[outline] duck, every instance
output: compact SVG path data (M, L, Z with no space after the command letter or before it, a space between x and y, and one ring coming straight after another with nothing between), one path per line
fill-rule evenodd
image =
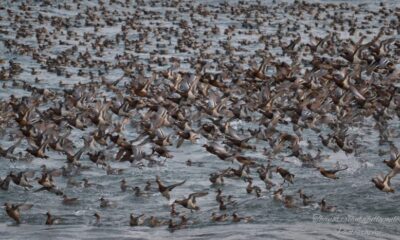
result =
M34 187L29 183L29 182L27 178L30 177L30 178L34 177L35 172L33 171L21 171L23 172L19 172L16 176L13 172L10 172L9 176L10 176L14 184L18 185L24 188L25 189L29 189Z
M327 205L326 201L324 200L326 199L322 199L320 203L320 208L321 212L330 212L328 213L336 212L337 208L336 206L331 205Z
M176 211L176 206L175 208L176 204L174 202L172 205L171 203L171 208L170 215L173 216L178 216L180 213Z
M132 213L130 215L130 226L139 226L144 224L144 219L141 218L145 215L143 214L136 216Z
M70 198L66 195L65 194L61 197L63 197L62 203L65 205L75 205L79 203L79 199L77 198Z
M186 181L186 180L183 181L178 183L167 186L162 183L160 178L158 175L156 178L156 182L158 185L158 189L162 196L166 198L168 200L170 200L170 191L171 191L176 187L183 185Z
M284 192L283 188L280 188L274 192L273 195L275 197L273 197L275 201L283 201L283 190Z
M11 180L11 176L9 175L7 175L5 179L2 180L0 177L0 189L5 190L3 191L7 191L9 189L9 185Z
M118 205L116 203L104 198L105 197L101 197L99 200L100 202L100 207L103 208L114 208Z
M183 199L179 200L175 200L174 203L178 204L188 209L192 210L196 210L196 211L200 210L200 206L199 208L196 204L196 198L201 197L208 195L208 192L197 192L195 193L191 193L188 197L188 198Z
M372 180L371 181L376 185L374 186L383 192L390 193L394 193L395 191L390 185L390 178L391 180L390 173L383 178L383 179L379 176L372 178Z
M122 192L125 192L126 191L128 187L127 183L125 179L122 179L120 182L120 188Z
M96 218L95 225L99 225L101 220L101 217L99 213L97 212L96 212L92 215Z
M51 212L48 212L45 214L47 217L45 224L46 225L51 225L60 223L60 218L55 218L49 213Z
M19 140L12 145L6 149L3 149L0 145L0 156L4 157L5 158L12 158L11 155L12 153L13 155L14 150L19 146L22 140L22 138L19 139Z
M284 198L283 202L285 207L288 208L294 208L296 207L294 198L292 197L294 196L286 195Z
M166 224L166 222L158 220L156 217L152 216L150 216L149 220L148 218L149 226L152 227L156 227Z
M34 206L31 204L25 204L27 203L21 204L13 204L6 202L4 205L7 215L11 218L17 223L15 224L20 224L21 222L21 216L20 211L23 211L31 209Z
M277 167L276 170L277 174L278 172L284 180L284 182L286 181L292 184L293 184L293 180L295 176L296 175L292 174L287 170L280 167Z
M247 223L253 221L253 218L249 216L241 217L235 212L233 213L232 214L232 222L236 223L238 222L242 222Z
M211 221L216 222L224 222L228 220L228 216L225 212L225 214L217 215L217 213L213 212L211 216Z
M348 166L345 167L345 168L333 170L328 170L322 167L318 167L317 170L319 170L321 174L322 175L327 178L334 179L339 179L338 175L337 177L336 174L338 172L343 171L348 169Z
M296 192L299 193L300 197L303 201L303 205L306 206L310 205L313 201L311 199L313 196L314 195L308 196L304 193L303 189L300 189Z

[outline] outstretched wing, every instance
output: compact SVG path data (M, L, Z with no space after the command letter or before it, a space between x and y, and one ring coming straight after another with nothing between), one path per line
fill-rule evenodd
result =
M185 180L179 183L168 186L167 187L168 190L170 191L176 187L182 185L187 181Z
M355 87L351 85L350 87L350 91L353 93L356 98L360 100L365 101L366 99Z
M62 169L53 169L55 170L51 170L48 174L53 177L58 177L62 175Z
M208 195L208 192L195 192L197 193L193 193L189 195L189 198L196 197L202 197Z
M33 178L35 174L35 171L33 170L29 170L27 171L26 171L22 174L27 178Z
M188 199L192 199L192 202L195 203L196 203L196 197L200 197L208 195L208 192L195 192L197 193L193 193L189 195Z
M31 209L33 206L33 204L19 204L17 205L18 209L22 211Z
M348 166L345 167L345 168L333 170L327 170L327 172L334 174L340 171L343 171L348 169Z
M21 143L22 139L21 137L15 144L9 147L6 151L7 153L12 154L17 146Z
M391 148L390 151L390 159L393 160L400 159L400 155L399 151L396 146L392 144L390 147Z

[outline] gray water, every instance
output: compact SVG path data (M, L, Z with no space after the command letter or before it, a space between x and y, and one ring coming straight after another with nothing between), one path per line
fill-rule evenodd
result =
M339 173L340 179L335 181L321 177L320 173L314 169L300 167L301 163L295 158L285 158L287 153L282 153L278 159L284 159L279 165L291 171L295 176L295 183L285 188L285 194L296 195L297 189L302 188L317 201L324 198L331 204L338 206L338 212L329 214L320 212L318 205L288 209L272 199L272 193L263 189L261 199L246 193L245 188L247 184L241 180L225 178L224 195L233 195L239 204L235 207L228 209L227 213L237 212L242 216L252 216L255 220L250 223L212 223L210 217L212 212L219 212L215 199L216 188L212 187L208 179L210 173L227 168L227 163L208 153L201 146L208 141L202 137L195 145L185 142L181 148L170 147L173 158L168 160L164 166L137 168L131 167L129 163L111 162L112 167L125 168L123 176L105 176L105 171L94 166L90 170L73 178L78 181L85 177L94 182L101 184L105 188L67 188L65 178L54 178L57 184L69 197L79 197L81 203L76 206L66 206L61 204L61 197L45 192L25 191L12 183L8 192L0 191L0 202L24 202L31 203L35 206L30 210L22 212L22 223L17 227L4 211L0 216L0 239L245 239L398 239L400 217L399 194L385 194L376 189L371 182L372 177L389 170L381 161L389 158L389 145L379 145L378 133L373 129L374 121L368 118L361 127L350 128L351 134L357 133L362 136L358 143L360 147L356 154L335 153L325 148L322 153L330 157L321 165L331 168L337 161L342 165L348 165L349 169ZM169 205L174 201L197 191L209 191L208 195L197 200L201 210L193 213L178 206L177 211L185 214L191 222L188 228L170 232L166 226L152 228L144 226L138 227L129 227L129 213L152 215L165 220L169 220ZM74 73L73 77L66 79L44 70L30 57L6 52L4 45L0 44L0 58L19 62L25 71L16 77L38 87L60 91L59 81L62 80L69 87L76 82L89 82L88 77L77 77L78 68L67 68L69 72ZM58 168L65 164L65 156L49 151L49 160L35 159L31 163L17 162L13 163L1 157L0 176L4 177L8 172L32 169L39 170L40 165L45 164L50 168ZM49 16L70 17L76 15L77 10L59 10L54 6L40 6L40 1L28 1L33 17L40 13ZM118 182L124 177L130 185L143 187L147 180L153 181L153 188L149 196L135 197L132 192L121 193ZM187 179L184 185L173 190L171 201L166 201L156 190L154 181L157 174L165 183L173 183ZM6 88L0 87L0 99L8 99L9 95L21 96L31 94L19 87L12 87L10 85ZM237 23L243 19L233 19L226 15L221 15L209 25L219 25L221 32L229 25ZM0 34L0 40L14 39L15 31L11 22L4 19L0 21L2 29L8 30L10 34ZM400 123L398 117L389 122L393 135L392 141L399 147ZM317 146L321 144L316 133L305 129L301 146L305 148L308 140ZM116 27L102 27L97 34L112 38L120 31L118 22ZM63 220L60 225L44 226L47 210ZM262 162L267 158L261 154L267 143L252 141L257 147L257 151L246 154L256 157ZM100 209L98 199L102 196L118 204L114 209ZM123 48L107 49L103 60L112 61L115 55L123 53ZM43 50L46 55L52 56L70 47L56 44L52 48ZM350 1L355 4L365 3L364 9L376 9L379 1ZM232 41L234 46L239 45L238 40L245 38L255 42L259 37L256 33L254 36L235 36ZM18 12L19 2L2 1L0 5ZM244 47L252 50L241 54L251 56L263 45L255 43ZM80 130L73 130L71 138L76 140L76 146L83 146ZM162 19L158 20L144 19L143 22L150 25L159 22L165 26L171 26L172 23ZM117 79L123 72L119 69L110 71L107 75L107 79ZM36 84L30 73L31 66L39 70L38 78L42 81ZM138 135L129 125L125 132L127 139L133 139ZM79 34L93 31L92 27L85 26L72 29ZM93 212L99 212L102 217L102 223L97 227L94 223ZM276 23L292 17L286 15L283 10L277 13ZM174 53L171 46L170 55L182 58L190 57L191 53ZM144 8L163 13L170 8L158 6ZM4 136L0 141L2 147L10 146L13 142ZM148 53L134 54L145 63L150 58ZM275 32L273 25L265 24L260 28L266 32ZM232 127L239 129L248 123L236 120ZM203 165L190 167L185 165L187 159ZM262 182L258 180L257 173L252 171L256 186L263 186ZM134 8L126 10L117 5L111 5L110 10L124 10L132 12ZM392 185L396 190L400 185L399 178L393 178ZM378 23L371 23L370 29L374 32L380 27ZM25 140L15 151L23 151L27 146ZM400 7L397 1L387 1L389 6ZM30 45L33 38L18 39ZM316 33L326 34L325 29L315 28ZM82 6L97 4L89 1L82 1ZM383 219L367 221L366 218L377 216ZM220 39L224 39L223 34L211 40L215 43ZM149 51L154 48L156 41L149 42ZM115 154L115 148L107 156L111 160ZM274 174L274 181L281 182L280 176ZM0 10L0 16L6 17L6 10ZM188 14L184 13L179 16L187 20ZM79 46L79 51L84 51L87 46ZM81 161L89 164L86 155ZM327 221L338 216L339 220ZM348 2L346 1L321 1L325 2ZM303 41L307 41L307 35L303 35ZM172 45L176 44L176 39L172 38ZM379 150L385 151L383 155L379 155ZM315 21L306 18L304 22ZM143 150L150 151L145 145ZM155 67L162 70L167 67ZM10 132L18 130L5 129ZM229 166L238 167L234 163ZM364 219L354 220L352 217ZM90 127L86 132L93 131ZM38 23L30 22L34 26ZM50 30L52 26L45 26ZM35 190L39 186L35 183Z

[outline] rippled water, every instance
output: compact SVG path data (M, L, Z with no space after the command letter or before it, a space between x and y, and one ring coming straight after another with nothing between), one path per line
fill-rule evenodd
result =
M235 210L242 216L253 216L254 222L245 224L214 223L209 220L212 211L219 212L215 199L215 188L211 187L208 179L209 173L226 168L228 163L219 160L214 156L205 152L201 146L208 141L203 138L199 139L195 145L185 142L181 148L170 147L174 157L166 162L165 166L139 169L132 167L127 163L112 162L112 166L125 169L123 176L107 176L103 169L94 167L80 176L73 177L79 182L85 176L92 182L100 183L104 187L84 189L67 187L65 178L55 178L56 183L68 196L80 198L80 204L76 206L66 206L61 204L61 197L45 192L25 191L21 188L12 184L7 192L0 190L0 202L28 202L35 205L31 210L22 212L22 224L16 227L5 213L0 214L0 239L199 239L312 239L397 239L399 233L398 222L384 224L379 222L361 223L355 221L331 223L327 223L327 217L369 217L378 216L385 218L400 216L399 193L389 195L379 192L370 181L373 176L388 170L381 160L388 158L389 145L379 145L379 139L373 127L374 122L368 118L362 127L350 129L350 134L358 134L363 136L358 143L360 147L356 154L346 155L342 152L335 153L324 149L323 154L329 155L329 159L322 164L329 167L337 162L350 167L347 171L339 173L340 179L335 181L321 177L319 172L314 169L300 167L301 163L296 158L285 158L279 165L291 171L295 176L295 183L285 188L285 193L296 195L297 189L302 188L318 201L324 197L330 203L338 206L338 212L333 214L320 213L318 205L288 209L273 200L272 193L263 190L261 199L245 192L246 183L235 179L225 179L224 194L232 194L238 202L237 206L228 210L229 215ZM144 227L129 227L129 213L145 213L147 217L153 215L165 220L169 219L169 205L175 199L179 199L195 191L209 191L209 195L198 199L201 211L193 213L180 207L176 209L186 214L192 223L188 228L172 232L168 231L166 226L156 228ZM41 68L30 56L21 56L5 51L4 45L0 44L1 58L18 62L27 70L17 77L39 87L45 87L55 91L63 89L59 86L60 79L68 84L88 81L88 77L79 77L75 74L73 78L66 79L41 69L37 77L43 81L34 84L30 71L31 67ZM168 201L160 196L153 184L153 189L149 196L135 197L132 192L121 193L118 182L124 177L130 185L143 187L146 180L154 181L156 174L167 183L173 183L187 179L186 183L172 191L172 200ZM50 151L50 160L35 159L30 163L18 162L12 163L5 159L1 159L0 176L4 177L8 172L39 168L44 163L50 168L59 168L65 163L65 156ZM40 12L49 16L61 16L66 17L76 15L75 11L58 10L55 6L40 6L39 1L32 1L32 15ZM20 96L30 93L18 87L0 88L0 99L6 99L12 94ZM315 133L305 129L301 146L306 149L307 141L311 141L315 145L319 145L320 141ZM62 218L62 225L44 226L47 211ZM399 137L400 121L396 118L389 123L395 137L392 141L399 147ZM116 208L100 209L98 199L102 196L117 203ZM261 163L266 157L260 153L266 143L253 141L259 151L246 154L258 158ZM227 16L221 16L216 22L222 29L241 19L231 19ZM0 34L0 40L13 39L13 30L9 28L9 21L1 20L1 27L9 30L10 34ZM115 36L120 27L104 27L98 33L108 37ZM112 61L114 54L123 53L123 49L109 49L103 59ZM80 130L74 130L71 135L77 146L82 146ZM18 12L17 3L4 0L0 5ZM99 212L103 218L100 226L94 226L93 212ZM70 46L56 46L43 51L56 54ZM116 80L123 72L119 70L111 70L107 77ZM367 3L370 9L375 9L379 1L350 1L356 3ZM134 139L138 134L129 126L126 131L127 139ZM6 136L0 139L1 146L9 146L13 143ZM237 121L232 125L237 129L245 126L246 122ZM82 26L73 30L81 33L93 30ZM189 159L202 166L186 166L185 161ZM157 6L145 8L163 12L166 8ZM394 188L399 188L400 181L396 178L391 181ZM277 22L281 21L287 17L283 12L279 12ZM149 54L137 54L142 61L148 60ZM255 185L263 186L254 170ZM24 142L15 152L22 151L28 145ZM178 53L177 57L186 58L191 53ZM265 25L263 31L273 31L274 27ZM381 26L371 23L370 29L376 30ZM388 1L391 6L400 6L396 1ZM168 27L171 23L162 20L157 20ZM108 156L111 160L115 154L114 149ZM70 72L77 73L79 69L69 68ZM379 157L378 150L384 150L385 154ZM95 3L84 1L82 5L92 5ZM0 10L0 16L6 16L5 10ZM82 162L88 163L87 156L83 156ZM250 48L258 49L260 45L254 44ZM322 28L314 31L325 33ZM326 2L348 2L346 1L322 1ZM276 175L275 180L280 181L280 177ZM111 6L118 10L122 9L117 6ZM188 18L187 14L183 14L182 18ZM281 159L288 153L282 153ZM243 54L252 55L251 51ZM150 24L151 20L143 20ZM90 127L87 132L95 129ZM24 39L28 44L30 39ZM302 40L307 41L307 36ZM81 51L86 48L81 46Z

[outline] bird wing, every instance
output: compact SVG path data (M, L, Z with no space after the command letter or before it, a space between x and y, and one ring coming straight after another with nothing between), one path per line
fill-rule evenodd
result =
M17 207L18 209L24 211L24 210L28 210L33 207L33 204L18 204Z
M62 169L53 169L55 170L51 170L49 173L49 175L53 176L54 177L58 177L62 175Z
M334 174L340 171L343 171L348 169L348 166L345 167L345 168L333 170L327 170L328 173L330 173Z
M355 96L357 98L363 101L367 100L366 99L354 86L350 85L350 89L351 91Z
M182 185L187 181L185 180L179 183L168 186L167 187L168 190L170 191L176 187Z
M33 178L35 174L35 171L33 170L28 170L30 171L26 171L22 174L27 178Z
M64 193L60 190L54 187L49 188L45 189L48 190L48 191L57 195L63 195Z
M191 194L190 194L188 198L197 197L202 197L208 195L208 192L196 192Z
M8 190L10 181L11 179L12 178L8 175L3 181L0 181L0 188L4 190Z
M21 143L22 139L21 137L15 144L9 147L6 151L8 153L12 154L16 147Z
M177 142L176 148L178 148L183 144L184 140L184 138L180 137L178 141Z
M87 147L85 146L79 150L74 156L74 157L78 162L80 160L81 156L82 155L85 150L86 152Z
M127 150L123 148L120 148L115 158L118 162L126 153L126 152L130 152L130 155L132 155L132 151Z
M382 173L375 177L375 181L376 180L379 182L383 182L384 180L383 181L384 177Z
M390 181L391 177L388 175L390 174L386 175L383 181L383 182L387 182L387 183L390 187Z
M400 155L399 151L396 146L392 145L391 146L390 155L390 159L393 160L400 159Z
M224 147L217 144L215 144L214 146L213 144L214 151L218 153L225 154L229 154L225 148Z

